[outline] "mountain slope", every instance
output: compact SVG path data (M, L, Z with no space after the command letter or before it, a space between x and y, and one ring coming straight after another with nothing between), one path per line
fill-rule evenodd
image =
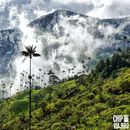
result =
M1 30L0 33L0 56L1 60L0 65L0 76L3 77L5 75L9 77L9 75L10 75L14 76L15 74L14 64L13 61L14 61L16 57L14 56L18 55L20 47L20 32L17 30L13 29L10 29L6 30Z
M87 130L85 129L91 130L95 130L99 129L104 130L113 130L113 125L112 121L113 115L129 115L130 113L130 67L130 60L128 54L130 51L127 50L126 52L118 53L114 55L111 59L104 61L99 62L95 70L90 73L92 74L87 75L75 76L74 78L64 82L38 90L33 90L32 99L33 99L32 106L33 109L32 114L32 130L48 130L67 129L82 130L80 129ZM19 93L14 97L8 100L7 100L0 104L1 109L0 116L0 123L4 130L8 130L9 129L13 130L17 129L21 130L26 129L28 125L27 121L28 115L28 91L24 91L26 92ZM105 62L105 66L103 65Z
M116 32L112 32L114 33L129 34L130 18L128 17L124 18L106 19L101 19L95 18L81 14L66 10L64 10L60 9L53 12L39 18L33 21L29 24L29 26L41 29L42 28L47 29L47 31L55 29L55 25L58 24L60 28L60 21L65 20L71 24L72 26L74 25L76 26L81 25L81 26L86 28L89 33L94 33L96 31L100 31L98 32L103 34L102 35L103 35L104 31L103 33L101 31L103 31L103 29L107 29L107 27L112 27L109 29L114 29L112 30L107 30L109 31L113 31L119 27L121 32L118 32L120 30L116 30L118 31ZM103 26L102 27L102 28L99 27ZM106 31L105 33L107 33ZM97 38L99 38L98 36Z
M62 63L58 60L62 59L65 63L63 64L64 66L74 64L80 64L81 61L85 59L89 56L91 59L90 66L95 66L96 62L100 60L98 59L103 59L112 55L118 47L123 48L123 50L126 46L130 46L130 36L129 38L130 32L129 28L130 24L130 18L108 19L100 19L94 18L73 12L66 10L57 10L47 15L41 17L33 21L29 24L29 26L35 28L36 35L37 39L43 41L39 44L42 46L43 50L43 54L45 57L44 61L45 60L51 59L52 54L54 59L57 64L58 67L53 66L55 70L59 68L62 68ZM125 41L124 37L127 37L127 41ZM88 63L88 61L86 61L86 66Z
M111 19L107 19L103 20L87 16L66 10L57 10L49 14L41 17L31 22L28 26L35 28L35 37L37 42L37 46L42 49L43 61L48 65L42 64L44 65L40 65L50 71L50 66L58 75L58 72L71 66L78 64L81 69L80 63L88 57L92 57L90 61L86 60L85 62L86 66L90 65L89 67L93 68L98 61L112 55L118 47L125 48L125 46L130 46L129 39L130 31L130 22L129 18ZM1 34L1 42L0 40L1 48L1 55L2 59L1 66L0 74L8 74L8 69L9 63L6 61L12 61L12 56L13 58L17 55L13 52L19 52L19 41L14 40L22 38L18 31L15 31L15 34L9 30L5 30L8 32L8 36L7 36ZM3 56L2 52L6 52L9 51L9 54ZM12 42L5 40L9 36L12 40ZM124 40L123 36L127 36L127 41ZM5 42L7 44L1 44ZM27 39L30 40L32 39Z
M28 25L32 27L33 27L37 26L38 28L38 26L44 28L48 28L46 27L51 26L51 29L55 26L53 25L59 22L59 18L62 14L64 17L70 17L70 18L74 16L79 15L81 17L85 17L83 18L89 17L81 14L79 14L71 11L59 9L55 11L39 18L33 21Z
M64 129L64 128L68 129L73 128L74 130L81 129L93 129L91 130L98 129L105 130L113 129L112 121L112 117L114 114L119 115L130 115L130 105L129 107L130 99L130 93L113 94L108 90L112 89L116 89L121 90L121 84L125 82L124 76L129 75L130 69L124 68L119 71L117 78L104 80L102 85L95 86L95 84L90 88L81 84L77 86L74 80L59 84L55 86L51 87L44 88L43 90L37 91L33 90L33 100L35 96L35 100L33 103L32 122L33 120L32 126L32 130L45 130ZM1 123L4 122L4 130L9 129L13 130L18 128L22 130L27 127L27 117L24 115L27 115L27 104L28 100L25 92L5 102L3 105L1 103L1 112L0 116L2 116ZM130 78L128 78L128 82L130 83ZM96 82L99 83L101 82Z

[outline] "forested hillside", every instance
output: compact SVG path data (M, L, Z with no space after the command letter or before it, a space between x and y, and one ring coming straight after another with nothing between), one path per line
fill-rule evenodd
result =
M113 130L113 115L130 115L130 48L123 52L119 47L117 51L111 58L107 58L106 60L101 60L96 67L96 69L91 71L92 72L88 75L83 74L79 76L76 76L60 83L41 89L37 90L33 90L32 95L32 105L33 109L32 114L32 130ZM28 126L28 91L23 91L25 92L19 93L9 99L4 100L0 105L0 130L27 130Z

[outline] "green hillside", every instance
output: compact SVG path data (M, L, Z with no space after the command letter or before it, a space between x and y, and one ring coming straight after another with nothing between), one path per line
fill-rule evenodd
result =
M127 52L117 53L110 59L108 59L105 61L100 61L95 70L94 70L88 75L75 76L74 78L64 82L38 90L33 90L32 99L33 100L32 105L33 109L32 114L32 130L113 130L113 115L130 115L130 63L128 50ZM0 104L0 130L27 130L28 124L28 91L25 91L7 100Z

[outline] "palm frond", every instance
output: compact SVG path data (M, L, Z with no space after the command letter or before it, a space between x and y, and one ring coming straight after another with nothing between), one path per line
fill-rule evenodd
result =
M34 48L33 45L31 46L25 46L25 50L26 49L28 53L32 54L36 52L36 45Z
M37 57L42 56L38 53L33 53L34 58L35 57Z
M21 55L25 56L29 56L29 53L27 51L23 51L19 53L21 53Z
M36 45L33 49L32 47L33 51L37 52L36 51Z
M25 48L29 54L30 53L32 52L32 46L25 46Z
M28 57L25 57L22 62L23 63L26 59Z
M36 45L34 48L33 45L31 46L25 46L26 51L22 51L21 54L22 55L26 57L30 56L31 59L33 57L31 56L37 57L42 56L40 54L36 53Z

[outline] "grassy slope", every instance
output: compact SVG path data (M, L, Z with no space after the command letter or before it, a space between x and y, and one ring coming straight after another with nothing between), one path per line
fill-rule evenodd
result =
M33 105L32 120L32 130L100 130L113 130L112 118L114 114L119 114L119 115L123 114L130 115L130 92L126 91L130 85L130 68L124 68L117 71L117 77L113 78L112 77L103 80L100 76L91 83L86 81L79 84L75 82L75 80L68 81L58 84L54 86L48 87L41 90L33 90L33 100L32 107ZM3 125L4 130L23 130L27 128L28 100L28 92L24 92L12 98L8 101L5 101L0 107L0 124ZM83 76L81 80L81 81L87 77Z

